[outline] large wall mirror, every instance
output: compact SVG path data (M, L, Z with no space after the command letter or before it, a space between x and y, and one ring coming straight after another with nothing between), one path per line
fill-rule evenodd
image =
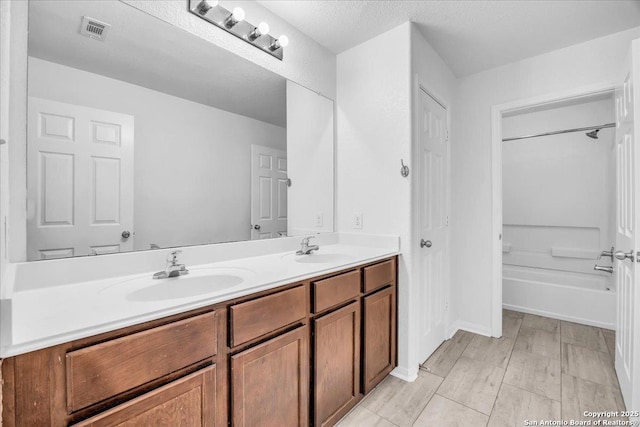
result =
M31 1L29 7L27 184L27 260L35 260L267 238L333 231L334 207L333 102L202 39L119 1ZM99 40L82 34L91 26L108 24Z

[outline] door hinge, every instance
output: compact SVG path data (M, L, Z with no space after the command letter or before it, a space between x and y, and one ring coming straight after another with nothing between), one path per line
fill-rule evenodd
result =
M449 224L449 216L446 216L445 222L445 226L448 226Z

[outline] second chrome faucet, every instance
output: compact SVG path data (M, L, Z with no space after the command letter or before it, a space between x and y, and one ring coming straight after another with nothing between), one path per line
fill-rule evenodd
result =
M167 264L165 270L158 272L153 275L153 279L161 279L181 276L189 273L184 264L178 264L178 255L183 251L179 250L175 250L170 253L167 258Z
M319 245L309 245L309 243L310 239L314 238L314 236L310 236L302 239L301 245L301 249L296 252L297 255L308 255L312 253L314 251L319 249Z

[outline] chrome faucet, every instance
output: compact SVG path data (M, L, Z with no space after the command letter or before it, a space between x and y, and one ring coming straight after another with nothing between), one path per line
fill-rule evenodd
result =
M309 243L310 239L314 238L314 236L310 236L302 239L301 245L301 249L296 252L297 255L308 255L312 253L314 251L319 249L319 245L309 245Z
M185 275L189 273L184 264L178 264L178 255L183 251L179 250L175 250L170 253L167 258L167 262L166 269L162 271L158 272L153 275L153 279L161 279L173 277L177 277L181 275Z

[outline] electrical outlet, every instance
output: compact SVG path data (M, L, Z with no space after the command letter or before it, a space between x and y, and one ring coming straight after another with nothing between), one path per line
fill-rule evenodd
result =
M352 228L355 229L362 229L363 221L363 217L362 213L355 213L353 214L352 223Z
M321 212L317 212L315 216L315 226L318 227L322 227L323 225L323 213Z

